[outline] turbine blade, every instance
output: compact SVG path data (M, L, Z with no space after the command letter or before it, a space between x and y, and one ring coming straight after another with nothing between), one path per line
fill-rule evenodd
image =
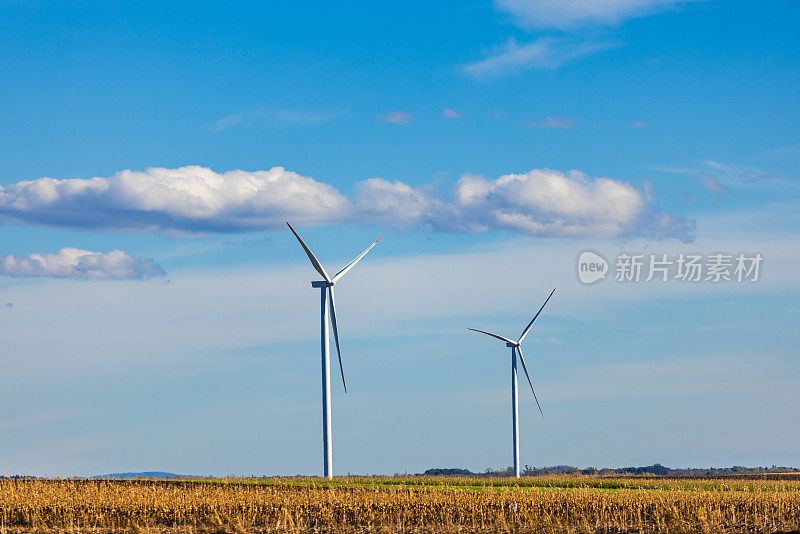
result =
M535 321L545 306L552 296L555 291L555 287L547 298L542 306L524 330L517 343L522 343L522 342L531 329Z
M335 300L332 286L328 286L328 290L330 302L330 308L331 322L333 330L340 370L342 380L345 393L347 393L346 384L343 369L340 349L335 309Z
M479 332L509 343L514 343L513 341L509 339L499 335L481 330L470 328L467 329L469 330Z
M331 282L331 280L320 263L309 248L293 228L287 221L287 225L300 243L306 253L312 264L319 274L321 274L326 282Z
M331 280L334 283L342 277L372 249L382 238L381 236L359 255L334 276Z
M543 418L543 413L537 397L534 390L531 379L527 370L523 354L520 346L517 346L516 349L520 357L520 360L529 383L538 407Z

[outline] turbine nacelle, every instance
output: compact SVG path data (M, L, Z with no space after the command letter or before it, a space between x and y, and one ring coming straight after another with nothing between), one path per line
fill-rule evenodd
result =
M331 287L335 285L335 282L330 282L322 280L323 281L312 281L310 285L314 288L322 288Z

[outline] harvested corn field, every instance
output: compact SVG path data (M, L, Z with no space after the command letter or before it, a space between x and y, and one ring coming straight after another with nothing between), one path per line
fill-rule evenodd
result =
M105 532L153 530L239 532L305 531L446 532L612 532L631 531L654 532L725 531L772 532L800 529L800 481L775 479L689 479L574 477L551 477L514 479L393 477L345 478L331 482L310 478L192 480L0 480L0 503L3 531L48 531L57 530Z

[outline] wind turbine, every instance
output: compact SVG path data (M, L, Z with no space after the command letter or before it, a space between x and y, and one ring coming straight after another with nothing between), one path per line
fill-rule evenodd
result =
M309 248L289 223L286 223L303 248L316 271L323 277L323 281L312 281L312 287L320 289L321 297L321 348L322 382L323 434L324 464L324 476L329 479L333 479L332 460L331 393L330 388L330 361L329 338L330 324L332 324L343 386L346 394L346 385L343 371L336 318L333 286L381 240L382 236L379 238L334 276L330 277Z
M469 330L486 334L497 339L505 342L507 347L511 347L512 377L512 409L513 431L514 476L520 478L519 459L519 432L518 411L517 354L518 354L538 407L542 416L544 416L533 388L532 382L528 373L521 348L521 344L531 329L534 323L555 291L554 288L542 306L530 322L525 328L518 340L514 341L500 335L477 329L469 328Z

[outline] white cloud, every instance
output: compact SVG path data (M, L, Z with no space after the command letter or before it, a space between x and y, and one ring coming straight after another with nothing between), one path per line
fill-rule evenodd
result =
M503 45L497 48L490 57L464 66L464 72L474 78L483 79L511 74L534 68L543 69L551 69L556 68L571 60L619 46L615 43L582 42L564 38L542 37L534 42L525 44L518 44L514 39L510 39Z
M362 222L370 224L376 223L398 228L406 228L423 223L436 224L436 216L443 209L444 203L434 198L421 189L416 189L400 181L391 182L380 178L372 178L361 182L357 186L355 196L356 204L359 208L359 217Z
M591 179L576 170L566 173L540 168L523 174L509 174L493 180L468 175L461 178L456 186L455 195L461 218L469 221L473 229L505 229L533 235L580 237L613 237L625 235L647 234L657 237L668 236L689 242L692 230L690 222L663 214L652 214L647 210L647 193L625 183L607 178Z
M520 25L527 28L551 28L566 29L580 26L599 25L616 25L630 18L646 15L671 8L688 2L673 0L495 0L496 7L512 14Z
M347 109L327 112L311 110L284 110L270 111L264 106L257 106L244 111L227 115L214 122L209 129L212 133L218 133L234 127L259 121L265 124L274 125L280 123L303 124L314 124L326 122L336 119L348 113Z
M165 276L164 270L152 261L133 258L121 250L114 250L108 253L95 252L73 248L63 248L57 252L49 254L34 254L24 257L9 255L0 258L0 275L19 277L69 278L99 280L120 280L131 279L140 280Z
M443 118L452 119L457 119L462 118L463 114L451 108L444 108L442 111L441 115Z
M650 211L648 192L609 178L592 179L577 171L560 172L542 168L521 174L508 174L493 180L471 175L461 177L450 196L437 196L430 186L414 187L402 182L373 178L360 182L349 199L332 186L278 167L266 171L217 173L205 167L189 166L176 169L152 168L143 172L122 171L109 178L65 179L41 178L0 187L0 218L15 222L72 228L196 234L211 232L233 232L276 228L289 219L302 226L347 223L406 228L422 225L435 230L450 232L477 232L508 230L537 236L583 236L612 237L638 235L691 239L691 222Z
M211 131L215 133L228 129L244 122L246 118L244 114L237 113L228 115L217 120L211 128Z
M411 120L411 115L406 111L395 111L384 114L379 118L384 122L394 124L408 124Z
M544 120L536 121L527 121L522 124L524 127L537 128L569 129L575 129L575 120L571 118L546 117Z
M0 187L0 216L10 220L72 228L148 231L178 231L194 233L212 231L240 231L273 227L281 224L287 217L308 224L334 223L345 219L348 208L348 201L331 186L278 167L265 171L248 172L239 170L217 173L205 167L186 166L176 169L150 168L143 172L124 170L109 178L63 179L42 178Z
M375 223L398 227L408 227L420 224L439 231L456 232L482 232L504 230L537 236L586 237L611 237L643 235L658 239L676 239L686 242L693 240L694 225L692 221L662 213L653 213L648 207L648 193L625 183L607 178L592 179L577 171L565 173L548 169L540 169L521 174L508 174L493 180L466 174L455 184L452 200L446 201L436 198L423 188L413 188L401 182L390 182L380 179L371 179L358 184L356 201L360 222Z
M731 165L712 160L706 160L693 167L676 167L654 166L653 170L666 173L693 176L697 178L702 186L717 196L725 192L730 188L745 188L749 189L782 188L797 189L798 183L770 171L755 167Z

